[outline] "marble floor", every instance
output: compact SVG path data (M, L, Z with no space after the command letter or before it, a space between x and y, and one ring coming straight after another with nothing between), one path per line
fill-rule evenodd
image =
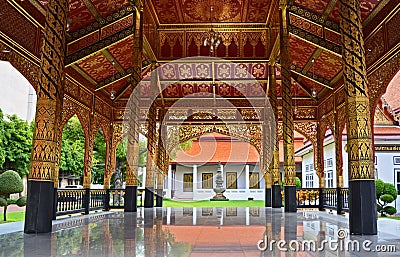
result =
M378 219L379 234L375 236L355 236L349 234L347 217L316 211L303 211L287 214L280 209L262 208L162 208L146 209L140 208L138 213L110 212L96 213L85 216L78 216L59 219L53 222L53 232L49 234L27 235L20 231L7 233L4 229L0 235L0 256L10 257L15 256L35 257L56 256L180 256L299 256L400 256L400 221L387 219Z

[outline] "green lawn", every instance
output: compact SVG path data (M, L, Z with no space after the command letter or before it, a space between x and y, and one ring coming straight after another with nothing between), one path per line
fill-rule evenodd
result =
M379 216L379 218L386 218L391 219L400 220L400 216L387 216L385 217Z
M174 200L164 199L163 202L163 206L166 207L221 207L264 207L265 205L263 200L254 200L250 201L246 200L237 200L221 201L199 200L196 201L192 200L178 200L180 201Z
M1 212L0 219L0 224L4 223L8 222L12 222L23 221L25 218L25 212L7 212L7 221L5 222L3 220L3 212Z

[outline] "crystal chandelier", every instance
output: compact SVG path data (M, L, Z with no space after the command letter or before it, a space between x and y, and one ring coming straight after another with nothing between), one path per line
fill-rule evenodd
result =
M222 42L222 38L219 33L219 32L214 31L212 27L213 19L213 10L215 9L211 5L210 12L211 27L210 31L206 31L204 34L203 39L203 44L206 48L206 46L210 46L210 52L212 55L216 49Z

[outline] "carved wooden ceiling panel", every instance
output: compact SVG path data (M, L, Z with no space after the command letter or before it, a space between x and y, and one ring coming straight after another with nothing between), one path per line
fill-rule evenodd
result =
M316 60L315 61L314 65L311 67L310 71L315 73L317 75L326 79L330 81L343 69L343 62L341 57L324 50L323 50Z
M330 2L332 0L295 0L295 4L303 8L315 13L319 14L323 14L326 8Z
M134 39L133 37L129 37L129 38L114 45L108 48L108 50L114 58L124 69L129 69L132 65L132 54L133 52L132 47L134 43Z
M218 22L240 22L242 17L242 5L241 1L237 0L223 0L213 4L213 12L211 12L210 2L201 0L187 0L183 2L182 10L184 21L188 23L205 22L211 22L209 21Z
M68 14L70 21L70 27L69 31L72 32L81 28L96 21L95 17L93 17L90 11L83 2L82 0L73 0L70 4L70 9Z
M163 0L165 1L152 0L152 4L156 13L158 20L161 24L173 24L196 23L208 23L212 22L219 23L243 22L250 23L265 23L267 20L269 11L271 4L271 0L212 0L208 1L198 0ZM213 10L211 13L211 6L213 6Z
M114 91L117 95L119 92L123 92L121 91L128 86L128 81L126 79L122 79L118 81L117 81L106 88L106 89L110 94L112 89L113 91L114 89Z
M77 63L77 65L93 79L97 82L99 82L105 79L110 77L114 74L118 73L117 69L113 66L112 62L106 58L107 57L100 52L99 52Z
M307 63L314 53L317 48L317 47L302 40L294 36L290 36L290 45L291 53L290 51L291 62L295 65L301 68L304 68Z
M325 87L320 84L313 81L309 79L306 78L301 80L302 84L306 86L307 88L311 90L313 88L315 88L317 90L317 94L319 94Z
M129 5L129 1L127 0L92 0L93 5L97 10L102 17L108 16L117 10Z

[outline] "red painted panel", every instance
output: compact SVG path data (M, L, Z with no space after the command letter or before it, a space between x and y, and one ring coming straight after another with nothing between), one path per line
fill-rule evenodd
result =
M83 0L72 0L74 1L70 2L70 7L69 11L68 16L71 20L70 24L70 28L69 32L72 32L77 30L87 25L96 21L96 19L95 19L82 1Z
M173 48L173 57L175 58L179 58L183 57L183 47L180 42L181 41L177 39L175 44Z
M108 48L108 50L115 59L124 69L129 69L132 65L132 54L134 42L134 40L133 36L127 39L116 44Z
M332 0L295 0L295 4L301 7L310 11L318 14L322 14L325 10L327 6L330 2Z
M231 43L228 47L228 56L231 57L238 57L238 47L233 39L232 39Z
M129 1L127 0L91 0L94 6L100 14L103 17L107 16L111 14L124 7L125 6L129 5Z
M266 51L265 47L261 41L261 40L260 38L256 46L255 47L255 57L266 57Z
M314 65L311 67L310 71L314 71L316 73L315 74L328 80L331 80L343 69L342 58L327 51L322 51L322 52L319 56L315 61Z
M308 61L312 56L316 49L316 47L294 36L290 36L290 45L291 53L290 51L291 62L295 65L301 68L304 68Z
M97 82L99 82L105 79L110 77L118 72L114 67L110 61L101 53L97 53L77 63L78 66L84 71L93 79Z
M67 46L67 53L68 55L76 52L93 44L99 41L99 31L96 31L72 43Z
M194 41L194 40L193 38L191 42L188 46L187 56L198 56L198 48Z

